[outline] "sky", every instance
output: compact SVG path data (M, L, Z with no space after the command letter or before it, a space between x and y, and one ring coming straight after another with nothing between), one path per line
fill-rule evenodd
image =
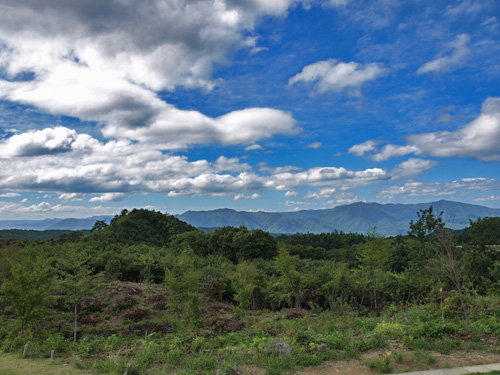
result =
M404 203L430 202L445 199L500 208L500 2L496 0L195 0L0 0L0 219L35 219L114 215L123 209L144 208L175 214L191 210L230 208L245 211L286 211L330 208L355 202Z

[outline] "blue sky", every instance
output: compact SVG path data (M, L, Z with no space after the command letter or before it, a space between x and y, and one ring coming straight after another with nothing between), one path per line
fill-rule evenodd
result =
M385 0L373 1L351 0L225 0L61 1L1 0L0 5L0 219L79 217L117 213L123 208L145 207L171 213L226 207L242 210L282 211L329 208L358 201L389 203L412 203L448 199L500 208L500 2L493 0Z

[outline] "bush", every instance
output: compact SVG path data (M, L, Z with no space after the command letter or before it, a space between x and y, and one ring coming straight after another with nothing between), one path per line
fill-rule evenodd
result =
M414 327L413 334L417 336L421 336L429 338L439 338L445 336L455 335L459 331L459 327L455 322L449 321L434 320L430 320L425 322L418 324Z
M67 343L61 333L52 333L45 339L42 348L45 353L46 356L50 355L51 350L53 350L57 353L59 353L64 352L67 347Z
M124 346L124 339L120 336L116 334L112 334L112 335L107 337L105 343L104 341L103 348L104 350L109 351L114 350L123 346Z
M493 335L497 336L500 335L500 320L497 318L493 316L489 316L481 319L473 323L473 327L476 327L486 334Z
M19 351L23 349L25 344L31 344L33 341L33 337L32 332L27 330L23 332L19 332L18 330L12 330L4 341L3 344L3 350L7 352L15 351Z
M375 333L380 334L390 339L401 339L405 334L405 327L402 325L398 323L392 323L382 322L378 324L377 325L374 330Z
M353 340L352 344L357 350L361 352L373 349L379 348L383 348L387 346L387 342L383 336L379 334L375 334L368 337L358 337Z
M76 350L78 354L79 354L81 358L87 358L91 356L93 354L98 352L101 346L103 339L97 337L87 336L82 339L81 339L79 343L76 344Z

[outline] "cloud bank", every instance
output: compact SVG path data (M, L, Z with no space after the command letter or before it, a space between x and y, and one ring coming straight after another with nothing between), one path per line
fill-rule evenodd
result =
M293 166L273 168L262 165L257 173L250 165L235 157L231 158L222 156L213 161L203 160L190 161L187 157L167 154L146 144L124 140L100 141L86 134L80 134L63 126L18 134L0 142L0 189L10 191L42 191L58 193L61 201L82 201L85 194L93 194L89 202L100 203L118 201L136 193L164 193L170 196L223 195L235 194L235 199L255 199L261 197L256 191L268 189L287 191L286 196L295 196L294 189L305 186L324 187L320 195L335 191L335 187L346 189L382 181L417 175L433 166L434 162L417 159L411 159L398 165L391 171L377 168L355 171L340 167L314 167L306 170Z
M217 85L217 79L213 78L214 67L229 63L228 56L240 49L256 47L256 38L243 36L252 30L258 18L267 15L282 15L297 2L290 0L266 2L256 0L242 3L238 1L208 1L144 0L139 8L132 2L117 1L77 0L68 2L16 0L3 2L0 6L0 68L5 74L0 77L0 99L31 105L49 113L74 117L103 124L103 136L110 138L125 138L136 141L155 143L166 149L177 149L200 144L249 145L277 134L293 135L300 131L290 113L268 108L249 108L231 112L214 119L196 111L181 110L162 100L158 93L172 91L179 87L209 91Z

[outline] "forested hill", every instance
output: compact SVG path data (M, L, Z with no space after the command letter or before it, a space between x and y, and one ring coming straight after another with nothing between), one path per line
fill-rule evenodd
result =
M317 233L337 231L365 233L372 227L376 226L378 234L389 235L405 234L408 230L408 222L417 219L417 212L421 209L425 209L432 205L435 213L443 212L443 218L449 228L460 229L466 227L469 223L469 219L474 220L485 217L500 217L500 209L495 209L482 206L443 200L437 202L414 204L389 204L367 203L360 202L323 210L308 210L293 212L245 212L228 209L221 209L210 211L188 211L176 217L194 226L208 228L227 226L244 226L250 229L261 229L273 233Z

